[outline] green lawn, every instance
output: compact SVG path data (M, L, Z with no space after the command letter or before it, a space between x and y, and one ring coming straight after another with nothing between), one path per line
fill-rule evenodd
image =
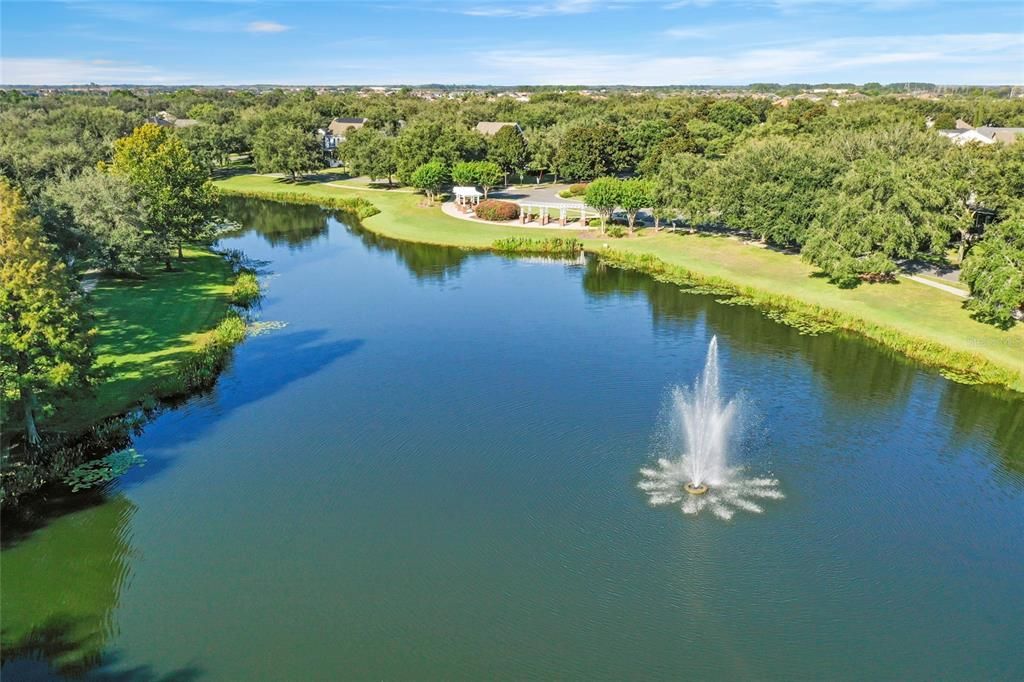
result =
M45 427L74 432L85 428L106 417L119 414L171 382L181 361L186 358L204 336L227 312L232 277L229 265L221 257L204 250L186 249L184 261L174 260L175 272L166 272L160 267L146 273L146 279L102 278L88 299L98 333L96 346L98 366L106 375L93 396L80 398L60 406L55 414L44 420Z
M1013 371L1019 378L1013 387L1024 391L1024 324L1007 331L972 320L960 298L925 285L906 280L890 284L863 285L852 289L839 289L815 274L815 270L795 256L740 242L732 237L697 234L654 233L647 229L634 238L616 239L591 235L583 239L588 251L600 251L606 244L618 251L648 254L701 275L718 277L772 294L788 296L924 340L935 342L954 350L973 353L999 366ZM487 248L497 238L512 236L573 236L574 232L503 225L486 225L445 216L438 207L421 207L421 196L404 192L361 191L315 183L287 183L275 178L251 175L239 175L215 183L225 191L297 193L315 197L362 196L381 209L381 213L363 221L366 227L385 236L411 241L470 248Z

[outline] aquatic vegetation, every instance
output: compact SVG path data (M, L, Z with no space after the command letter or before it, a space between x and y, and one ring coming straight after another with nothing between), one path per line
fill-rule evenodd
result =
M223 319L188 360L184 364L180 372L180 380L179 393L183 393L210 388L229 359L232 349L246 337L247 327L245 320L236 313L231 313Z
M944 345L909 335L893 328L884 326L832 309L804 302L789 296L768 293L751 287L736 285L722 278L697 274L682 267L671 265L650 254L636 254L603 249L598 256L608 264L645 273L660 281L675 284L692 293L711 293L726 297L720 302L738 305L749 305L762 311L766 316L811 335L829 331L841 330L852 332L934 368L951 380L967 384L991 384L1019 390L1021 378L1016 372L996 364L976 353L953 350Z
M77 467L69 473L65 480L74 492L107 482L121 475L134 466L144 466L146 460L133 449L129 448L114 452L104 457L88 462Z
M514 253L525 254L533 254L554 255L576 257L582 250L582 242L574 238L547 238L541 239L522 237L509 237L503 239L495 240L492 244L492 249L496 252L510 254Z
M259 336L274 331L286 328L288 324L282 321L256 321L249 324L247 328L247 334L251 337Z
M250 270L242 270L239 273L232 287L230 298L231 303L244 307L249 307L259 299L261 295L261 290L260 285L255 273Z

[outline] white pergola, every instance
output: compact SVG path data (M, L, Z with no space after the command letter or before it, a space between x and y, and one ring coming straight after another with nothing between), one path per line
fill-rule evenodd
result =
M452 188L456 203L459 207L464 208L468 206L475 206L480 200L483 194L474 187L470 186L456 186Z
M552 219L548 210L558 210L559 214L558 223L564 227L568 221L568 211L579 211L579 222L582 227L586 227L588 215L595 216L595 212L588 210L585 204L579 203L555 202L540 202L529 200L520 201L521 212L520 221L523 225L533 221L543 226L548 225Z

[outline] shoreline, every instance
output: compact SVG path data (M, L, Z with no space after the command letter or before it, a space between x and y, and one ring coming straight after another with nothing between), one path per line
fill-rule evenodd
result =
M0 502L5 509L18 506L21 498L30 497L48 485L59 482L72 468L121 448L130 433L166 407L210 389L228 361L235 346L245 338L237 334L239 309L247 307L235 287L245 269L233 266L229 255L209 248L192 247L185 250L189 257L170 274L156 268L147 279L121 281L115 278L102 278L91 292L90 312L95 316L98 331L97 364L106 375L90 394L75 397L58 406L58 412L41 424L47 428L43 454L33 460L25 459L23 447L12 447L8 439L18 431L5 433L6 448ZM135 333L146 335L150 329L161 328L160 338L144 342L124 333L125 326L131 327L133 299L142 299L154 317ZM181 297L173 294L183 291L199 295L197 300L183 306Z
M726 303L753 305L775 320L810 333L840 329L858 334L910 358L958 383L992 385L1024 393L1024 324L1005 331L974 320L962 306L963 299L907 279L895 284L864 284L853 289L840 289L822 280L810 265L767 249L755 249L724 236L644 231L639 237L617 239L598 235L578 235L586 251L616 266L632 269L701 292L723 294ZM419 207L416 194L405 192L377 192L367 197L357 188L333 188L326 183L281 183L272 178L238 175L213 183L223 193L297 203L319 203L333 209L358 197L373 204L377 211L360 222L363 227L382 236L413 242L495 253L494 241L511 237L531 239L565 238L566 228L523 227L456 219L445 214L438 206ZM958 326L969 327L969 333L959 331Z

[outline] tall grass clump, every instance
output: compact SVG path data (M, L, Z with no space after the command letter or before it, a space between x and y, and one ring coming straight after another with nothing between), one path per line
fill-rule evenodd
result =
M541 239L522 237L510 237L493 241L492 250L499 253L512 254L535 254L557 256L575 257L581 253L583 246L581 241L575 238L547 238Z
M246 337L246 323L242 317L236 313L229 313L199 346L192 356L184 362L179 376L181 384L180 391L184 393L207 390L213 386L217 377L227 363L233 348Z
M1017 373L996 364L977 354L951 349L941 344L908 335L898 330L880 325L831 309L803 302L789 296L772 294L750 287L736 285L722 278L700 275L681 267L670 265L651 255L604 250L600 254L601 260L612 266L643 272L660 281L675 284L690 292L721 296L719 302L734 305L749 305L757 308L772 319L795 328L802 333L811 335L836 330L852 332L934 368L951 380L967 384L991 384L1013 389L1020 384L1021 378Z
M261 292L259 282L254 272L250 270L241 270L238 274L232 287L230 294L230 303L243 307L249 307L260 298Z

